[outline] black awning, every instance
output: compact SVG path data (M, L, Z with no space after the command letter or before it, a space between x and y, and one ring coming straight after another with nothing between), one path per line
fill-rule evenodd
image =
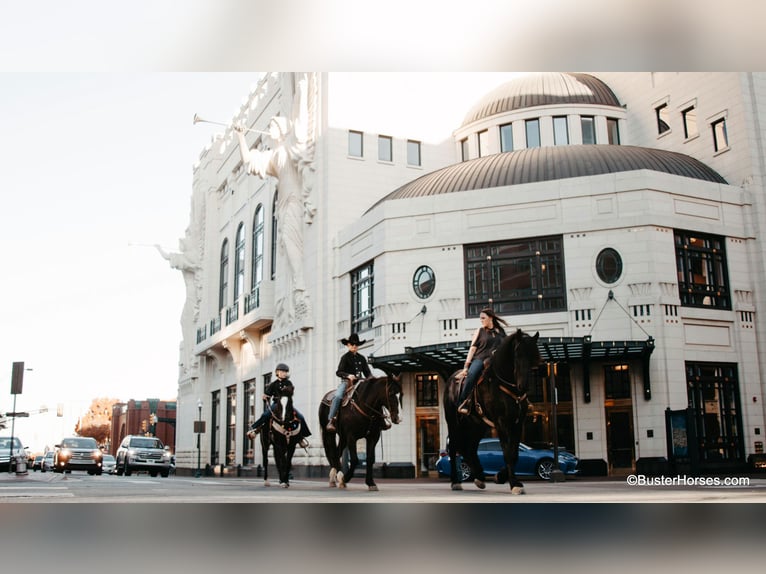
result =
M540 337L537 343L543 362L564 363L583 363L585 399L588 403L590 398L589 365L594 362L610 362L634 359L642 361L644 373L644 397L649 400L651 396L648 367L649 358L654 349L654 340L651 336L647 340L603 341L592 341L591 337ZM470 341L462 341L415 347L406 347L403 354L367 357L370 365L386 372L400 373L405 372L436 371L445 380L455 371L462 367L468 352Z

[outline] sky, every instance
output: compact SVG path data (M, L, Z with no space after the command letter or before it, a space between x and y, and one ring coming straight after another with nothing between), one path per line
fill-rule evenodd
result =
M3 167L0 171L0 258L3 267L0 303L0 412L13 411L10 383L13 362L24 361L26 369L22 393L16 397L16 411L33 411L47 405L53 412L17 420L17 427L28 434L54 415L58 404L63 404L68 418L97 397L112 397L120 400L154 398L174 400L176 396L180 317L185 295L183 279L151 245L159 244L175 252L188 224L193 165L219 128L208 124L193 124L194 113L227 123L259 77L258 73L224 74L184 73L5 73L0 76L0 109L6 110L0 145Z

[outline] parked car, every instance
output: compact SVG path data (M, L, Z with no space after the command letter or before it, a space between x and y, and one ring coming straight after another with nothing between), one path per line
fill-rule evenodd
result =
M128 435L122 441L116 453L116 474L129 476L135 471L148 471L151 476L159 474L164 478L170 474L172 454L169 447L164 445L161 440L155 437L136 435Z
M41 465L41 472L53 471L54 467L54 451L52 450L46 453L43 458Z
M102 472L108 474L114 474L116 470L116 460L114 456L110 454L104 454L102 457Z
M54 456L54 472L60 473L75 470L85 470L89 474L102 475L102 452L99 448L95 439L91 437L70 437L62 440L61 443L56 445L56 450Z
M518 476L537 476L544 480L550 480L551 471L553 470L554 456L553 450L548 448L533 448L521 442L519 448L519 456L514 472ZM499 440L495 438L487 438L480 441L478 449L478 457L486 476L494 476L505 466L505 462ZM572 454L560 449L558 458L560 470L566 475L573 475L577 474L578 459ZM436 465L440 477L450 477L450 456L445 452ZM471 470L458 454L458 472L462 482L471 479Z
M13 438L13 447L11 448L11 437L0 437L0 471L8 472L15 468L15 461L11 466L10 462L11 452L12 449L13 456L16 457L20 455L24 458L28 457L19 437L15 436Z

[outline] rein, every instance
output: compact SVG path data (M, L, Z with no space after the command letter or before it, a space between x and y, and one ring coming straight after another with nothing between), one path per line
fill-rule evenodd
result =
M375 415L380 418L385 419L385 415L382 410L378 410L372 407L367 403L363 405L373 413L373 415L368 414L352 397L350 404L352 406L364 417L371 420L375 418ZM386 406L391 413L391 406L389 388L389 382L387 378L385 385Z

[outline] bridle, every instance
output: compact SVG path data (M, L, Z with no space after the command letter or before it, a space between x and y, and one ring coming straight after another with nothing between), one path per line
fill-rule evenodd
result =
M369 420L373 420L377 418L385 419L385 415L381 409L376 409L367 402L363 405L368 410L372 412L370 415L362 406L357 403L356 399L352 398L350 404L356 411ZM390 379L386 376L385 390L386 404L384 405L390 413L393 412L391 406L391 396L390 387L391 383ZM398 393L392 393L395 395Z

